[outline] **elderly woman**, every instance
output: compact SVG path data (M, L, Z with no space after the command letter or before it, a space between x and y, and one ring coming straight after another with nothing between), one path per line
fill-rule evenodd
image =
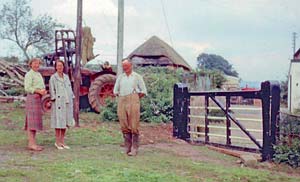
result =
M40 151L44 148L36 144L36 131L41 130L43 129L42 120L42 119L41 97L47 93L42 75L38 72L39 67L41 60L37 58L33 58L33 59L29 61L30 71L26 73L24 81L24 85L26 93L27 93L26 102L26 107L25 105L26 113L25 125L24 129L27 130L28 136L28 149L36 151Z
M66 131L66 127L67 128L74 125L73 112L73 100L74 96L71 85L68 75L63 73L64 67L64 62L60 60L56 60L54 67L55 66L56 73L51 76L49 84L52 104L51 111L51 128L55 128L55 132L56 138L55 147L58 149L70 149L70 147L66 145L64 140Z

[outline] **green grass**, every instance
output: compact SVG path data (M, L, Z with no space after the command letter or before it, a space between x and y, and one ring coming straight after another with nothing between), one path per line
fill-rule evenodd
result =
M231 182L242 181L248 182L255 181L300 181L299 177L290 176L286 173L279 173L275 171L262 169L242 168L234 162L238 159L209 150L204 146L190 146L191 150L195 150L204 156L220 162L221 163L210 163L197 159L180 155L173 151L164 150L149 146L142 146L138 157L126 157L120 146L122 139L118 124L114 122L110 123L98 121L99 115L92 113L81 113L81 127L68 130L66 141L71 146L71 150L65 150L59 151L54 148L54 131L49 128L49 116L45 116L45 131L38 134L37 138L39 143L45 146L45 150L41 152L31 152L25 149L26 145L26 133L22 129L24 121L24 110L17 108L10 112L0 110L0 181L6 182L21 181L32 181L79 182L83 181L124 182L185 182L208 181L206 182L225 181Z

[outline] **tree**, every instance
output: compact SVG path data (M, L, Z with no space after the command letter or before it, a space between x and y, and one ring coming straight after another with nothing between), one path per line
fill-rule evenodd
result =
M13 63L18 63L19 62L19 58L15 56L11 56L9 57L2 57L2 59L8 62ZM1 59L1 58L0 57L0 59Z
M41 15L35 18L32 15L32 10L29 4L30 0L13 0L3 5L3 6L0 10L0 38L8 40L14 42L22 51L25 57L29 60L30 58L30 53L46 53L53 44L54 40L54 32L55 28L62 27L62 25L55 22L53 18L47 14Z
M213 89L220 89L222 86L226 81L226 79L223 72L219 70L203 69L196 69L196 72L195 72L197 75L206 76L210 79L211 87Z
M227 75L232 76L238 77L238 73L234 69L232 66L227 60L220 56L219 55L202 53L197 58L197 67L201 69L216 70L218 70L222 72Z
M223 75L219 70L213 70L210 74L212 82L212 87L214 88L218 88L219 90L222 86L225 81L226 83L226 78L224 77L224 73Z

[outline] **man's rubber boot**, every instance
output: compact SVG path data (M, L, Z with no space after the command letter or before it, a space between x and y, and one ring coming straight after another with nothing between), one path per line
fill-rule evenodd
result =
M139 142L139 135L137 134L133 134L132 137L132 145L131 152L127 154L130 156L136 156L138 152Z
M123 134L125 147L125 151L127 155L131 152L132 142L132 134L130 133L125 133L127 134Z

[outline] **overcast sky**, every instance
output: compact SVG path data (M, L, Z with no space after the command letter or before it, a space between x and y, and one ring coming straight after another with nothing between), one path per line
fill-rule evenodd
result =
M238 72L241 78L246 81L281 80L285 79L292 56L292 32L296 32L300 35L300 0L125 0L124 47L124 58L137 47L152 36L156 35L174 48L192 67L196 68L196 58L202 52L220 55L229 61ZM98 60L107 60L114 64L116 63L117 41L117 12L118 0L83 0L83 25L90 26L93 34L96 39L94 50L94 54L100 54ZM68 28L76 30L76 6L77 0L32 0L32 6L35 15L39 14L48 13L59 21L67 25ZM12 46L0 44L0 56L6 56L10 54ZM9 0L0 0L1 4Z

